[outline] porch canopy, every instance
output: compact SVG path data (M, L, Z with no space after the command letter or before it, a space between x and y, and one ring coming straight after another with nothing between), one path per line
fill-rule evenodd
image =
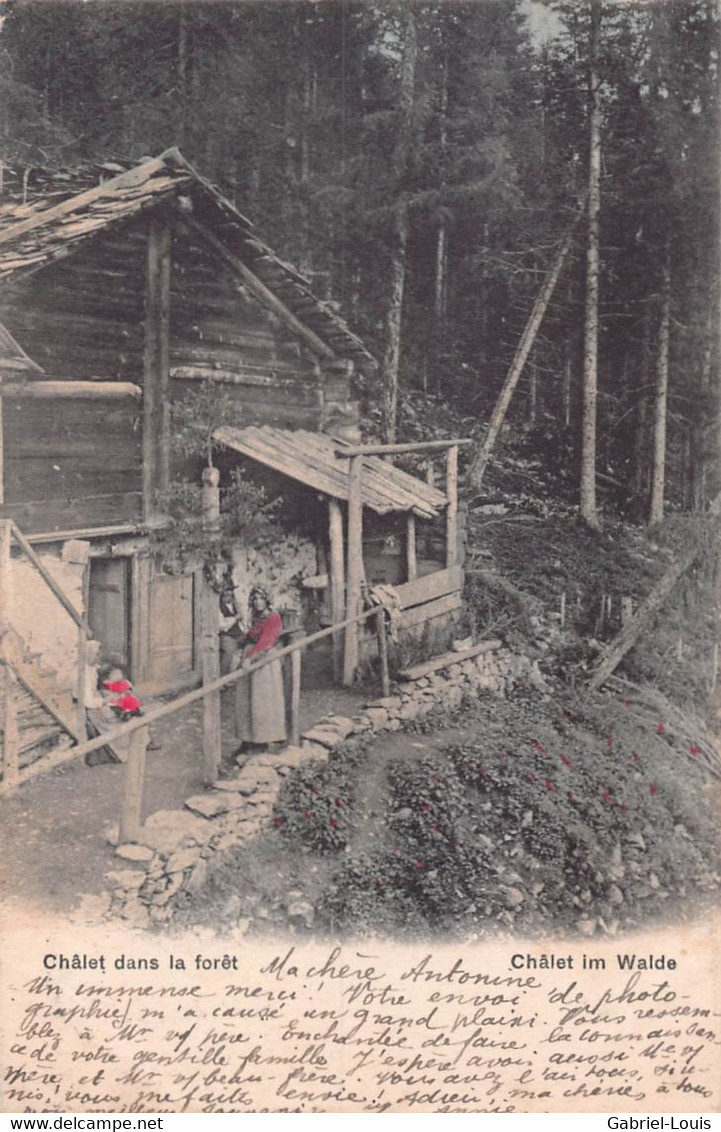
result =
M350 492L348 460L336 455L336 451L343 448L342 442L327 435L300 430L287 430L266 426L239 428L225 426L216 431L215 438L220 444L269 467L336 500L348 502ZM434 519L447 507L448 497L440 491L376 456L364 457L361 490L362 504L379 514L410 512L422 519Z

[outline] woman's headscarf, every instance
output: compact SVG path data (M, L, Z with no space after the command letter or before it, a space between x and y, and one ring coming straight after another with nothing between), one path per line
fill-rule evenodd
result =
M262 597L265 601L269 610L272 610L272 598L269 592L262 586L256 585L251 590L249 596L249 608L252 615L253 611L253 601L256 596Z

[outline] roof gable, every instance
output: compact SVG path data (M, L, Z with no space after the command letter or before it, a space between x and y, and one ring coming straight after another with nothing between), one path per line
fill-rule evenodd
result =
M251 223L213 186L199 175L175 148L99 184L58 201L57 196L36 198L32 202L0 209L0 282L36 271L75 251L83 242L174 197L180 198L191 222L238 275L249 273L259 282L261 299L282 304L296 322L316 337L319 350L330 357L350 358L373 363L373 357L331 306L316 299L307 280L290 265L282 261L255 233Z

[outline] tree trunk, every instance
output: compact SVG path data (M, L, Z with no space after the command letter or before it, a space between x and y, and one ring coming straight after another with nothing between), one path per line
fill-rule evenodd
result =
M650 525L661 522L664 512L665 472L667 417L671 284L670 261L670 247L667 242L663 270L662 296L655 387L653 462L652 468L651 495L648 521Z
M586 291L583 364L583 398L581 443L580 516L587 525L595 529L600 529L596 500L596 466L597 382L599 268L599 230L601 151L601 114L599 92L598 56L601 12L599 0L591 0L591 25L589 49L589 140L588 217L586 271Z
M566 233L557 253L555 260L536 299L533 309L518 346L512 363L496 403L486 435L469 468L469 481L474 488L479 488L492 450L503 423L507 410L551 298L564 263L572 244L574 231L580 216L580 212Z
M417 48L417 36L414 10L410 4L405 9L399 97L399 122L393 160L397 197L393 212L391 240L390 289L386 323L385 347L382 366L383 380L381 432L384 443L393 443L396 438L399 370L402 328L402 311L405 288L408 227L408 208L403 181L408 165L408 147L412 124Z
M590 691L597 690L613 672L620 662L635 644L643 631L649 626L683 574L692 566L705 547L705 540L695 540L685 553L672 562L637 610L610 644L594 673L589 684ZM715 498L709 510L709 516L718 516L721 511L721 494Z
M442 339L445 325L447 306L447 235L443 193L445 156L447 144L448 68L447 51L444 47L441 76L439 142L440 154L441 182L440 186L441 196L436 239L436 253L434 294L435 326L438 339Z

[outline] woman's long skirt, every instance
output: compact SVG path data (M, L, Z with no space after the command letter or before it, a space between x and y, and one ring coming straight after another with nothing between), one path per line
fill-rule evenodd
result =
M235 717L236 737L241 741L260 744L286 741L287 737L282 667L280 661L273 661L246 677L241 679L236 686L235 707Z

